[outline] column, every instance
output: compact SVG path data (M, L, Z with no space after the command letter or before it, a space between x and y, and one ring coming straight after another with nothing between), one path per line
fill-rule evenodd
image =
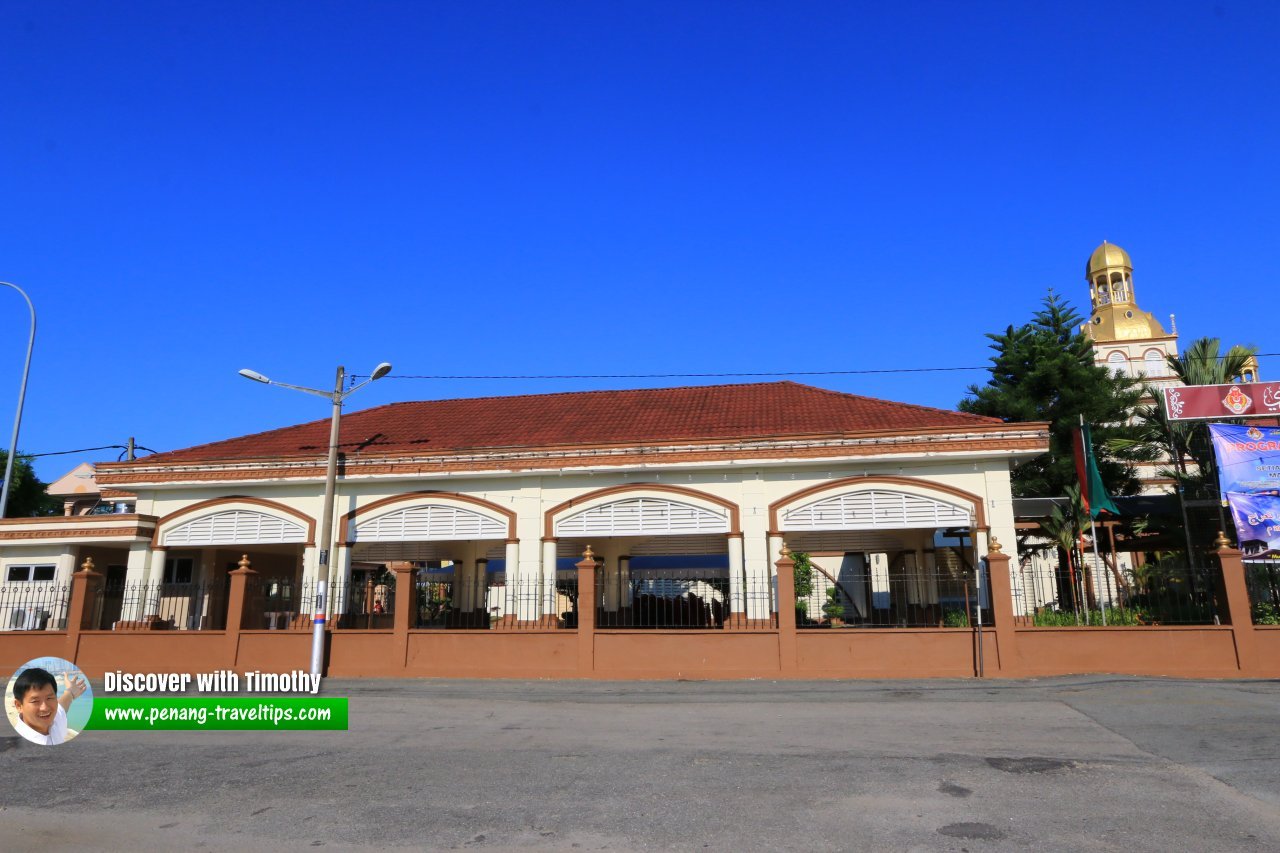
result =
M302 585L313 584L318 575L318 560L319 554L318 549L314 546L306 546L303 551L302 562L302 571L300 580Z
M631 585L630 564L631 557L627 555L618 557L618 564L619 582L621 590L621 599L620 606L626 609L630 609L633 604L633 593Z
M730 605L729 624L736 627L746 618L747 600L749 589L745 575L743 535L740 533L727 535L728 566L730 586Z
M506 599L502 613L502 620L504 624L510 624L524 618L521 612L521 595L525 584L519 561L519 539L508 539L505 544Z
M461 613L468 613L474 609L474 585L470 560L455 560L452 565L453 569L453 585L454 609Z
M1231 626L1232 634L1236 649L1237 667L1244 673L1257 673L1263 661L1258 652L1251 604L1240 551L1232 547L1223 532L1219 531L1215 544L1220 571L1221 596L1226 612L1220 615L1220 621Z
M789 551L784 546L775 565L778 595L777 599L778 615L779 667L783 673L792 673L797 669L796 602L794 580L794 562Z
M542 559L541 568L542 590L542 600L539 617L543 620L554 626L558 621L559 616L557 604L556 581L557 549L558 541L554 538L543 538L542 543Z
M332 563L330 567L331 581L328 612L330 616L346 613L350 599L351 567L352 548L347 545L339 545L335 549Z
M621 594L619 573L620 571L616 556L619 549L613 540L606 540L600 555L602 570L601 574L603 583L602 598L603 610L609 613L616 613L620 604Z
M127 561L126 582L127 586L137 586L144 583L150 557L149 544L145 542L130 543Z
M587 546L582 560L576 564L578 583L578 622L579 674L585 676L590 675L594 670L595 601L596 597L595 584L596 570L596 562L590 546Z
M776 606L781 613L781 608L779 604L776 567L776 563L771 561L769 564L770 572L762 578L757 578L754 582L767 584L764 588L770 592L769 596L759 595L756 601L748 600L748 620L769 620L771 611ZM774 560L784 547L785 541L781 533L771 531L768 535L767 544L767 552Z
M488 627L490 614L487 593L488 589L488 558L479 558L474 561L474 567L472 571L473 593L473 612L477 614L476 619L483 619L482 625Z
M1010 557L1002 552L1002 546L993 536L986 557L990 578L992 609L998 653L998 658L994 662L991 655L984 656L986 669L998 668L1002 675L1016 675L1019 664L1012 592L1009 568Z
M77 571L76 563L77 549L73 546L64 546L56 560L55 576L60 582L70 584Z
M73 573L70 578L71 588L67 614L65 658L75 663L78 653L81 630L92 630L98 627L95 623L98 609L97 603L101 596L103 576L97 572L92 557L86 557L80 571Z
M167 550L161 546L151 551L150 568L143 585L133 593L139 597L139 602L136 608L143 618L159 615L159 605L158 586L163 582L165 566L167 559ZM128 601L124 606L128 607Z

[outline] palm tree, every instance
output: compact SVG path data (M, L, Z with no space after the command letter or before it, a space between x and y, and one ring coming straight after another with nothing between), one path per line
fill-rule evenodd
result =
M1041 519L1040 526L1050 543L1059 550L1061 560L1064 556L1068 572L1071 602L1078 618L1082 603L1079 599L1080 588L1083 587L1086 599L1083 603L1086 611L1096 607L1092 579L1089 575L1089 568L1077 548L1082 535L1090 531L1093 523L1086 516L1079 486L1066 487L1067 504L1065 508L1055 505L1051 510L1049 516ZM1066 597L1060 583L1059 588L1059 599L1064 601ZM1078 581L1076 569L1078 564L1081 573Z

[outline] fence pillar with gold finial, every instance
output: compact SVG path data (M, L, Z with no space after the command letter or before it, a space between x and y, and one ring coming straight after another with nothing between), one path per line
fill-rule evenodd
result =
M67 614L67 630L65 659L75 662L79 651L81 631L97 629L103 587L103 575L96 570L92 556L86 556L79 570L71 576L71 590Z
M411 561L397 561L388 566L394 572L393 633L393 643L400 667L406 666L408 661L410 629L417 628L418 604L416 581L417 570Z
M1250 597L1244 573L1245 569L1240 551L1232 546L1223 532L1219 530L1214 551L1219 567L1219 583L1215 585L1218 592L1218 617L1221 624L1231 625L1238 668L1245 674L1256 674L1260 666L1260 660L1258 656Z
M776 563L777 597L777 620L779 659L779 668L784 675L794 673L797 669L797 634L795 580L795 561L788 547L783 543L780 550L780 557Z
M986 634L984 625L982 654L978 656L982 660L984 669L988 672L994 668L1002 675L1014 675L1019 666L1015 613L1010 572L1010 555L1003 553L1003 545L991 535L986 558L992 620L994 624L995 646L996 656L987 654Z
M253 569L248 554L243 554L237 564L237 568L229 572L229 588L225 631L227 643L226 652L229 668L235 668L238 658L241 630L263 628L262 598L257 584L258 572Z
M576 563L578 591L577 607L578 663L579 674L585 677L591 676L594 670L594 665L596 609L596 570L598 563L589 544L584 551L582 560Z

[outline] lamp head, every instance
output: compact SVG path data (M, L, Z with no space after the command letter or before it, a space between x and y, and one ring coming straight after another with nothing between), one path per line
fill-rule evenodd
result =
M255 371L248 369L241 369L239 372L240 375L248 379L258 382L270 384L269 378Z
M392 365L387 362L382 362L376 366L370 377L370 381L375 381L387 375L392 369Z

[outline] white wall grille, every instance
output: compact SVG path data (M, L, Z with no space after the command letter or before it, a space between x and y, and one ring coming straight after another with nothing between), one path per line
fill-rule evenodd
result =
M305 543L307 539L306 528L300 524L275 516L247 510L228 510L200 517L179 526L165 533L163 540L164 546L183 545L225 545L281 543Z
M785 512L781 522L782 529L787 531L808 530L841 530L911 529L967 526L970 522L970 512L966 508L925 497L895 491L875 490L861 490L828 497Z
M427 504L398 509L356 524L353 533L353 541L362 542L428 541L506 538L508 530L506 522L493 519L478 513L447 505Z
M555 532L556 536L575 535L600 535L617 536L640 535L675 535L695 533L729 533L728 510L719 508L715 511L687 504L655 498L632 498L609 503L579 512L556 523Z

